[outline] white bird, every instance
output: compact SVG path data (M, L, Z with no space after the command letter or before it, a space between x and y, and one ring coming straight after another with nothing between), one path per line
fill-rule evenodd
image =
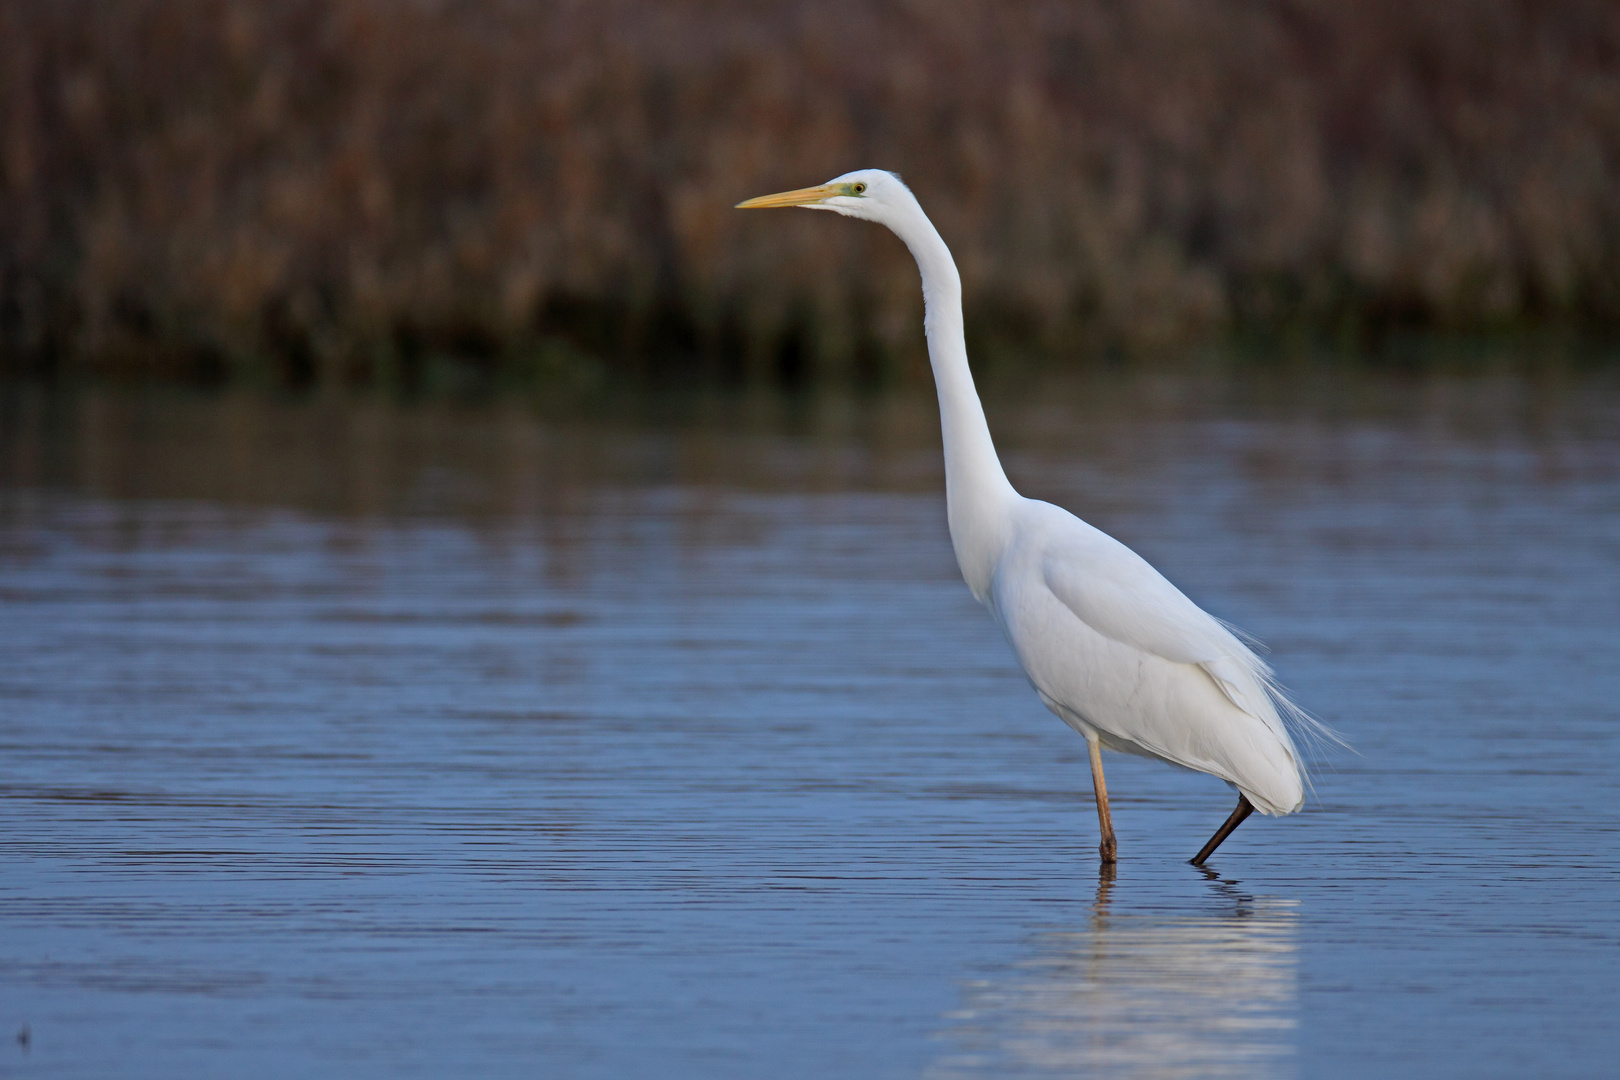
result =
M961 572L974 597L991 612L1043 703L1087 741L1100 826L1102 861L1114 863L1116 848L1100 754L1102 748L1145 756L1218 777L1239 790L1238 808L1191 862L1199 866L1255 808L1268 815L1287 815L1302 807L1306 775L1290 729L1334 737L1282 694L1268 666L1224 623L1204 612L1132 549L1055 505L1019 496L1002 470L970 372L964 336L960 276L945 243L907 186L892 172L861 169L821 185L743 201L737 208L800 207L825 210L886 225L906 243L919 266L925 302L925 332L941 411L949 531Z

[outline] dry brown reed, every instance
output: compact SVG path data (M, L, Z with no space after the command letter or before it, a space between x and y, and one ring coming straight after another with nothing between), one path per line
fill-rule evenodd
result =
M872 165L902 171L957 252L980 345L1008 341L1073 356L1110 344L1151 348L1243 327L1299 327L1357 334L1396 324L1465 330L1544 323L1620 323L1620 6L1609 0L1130 0L787 0L11 0L0 8L0 340L9 366L130 371L269 371L298 382L404 378L441 353L496 371L580 372L589 365L876 372L916 353L919 298L905 253L879 230L815 214L734 214L735 200Z

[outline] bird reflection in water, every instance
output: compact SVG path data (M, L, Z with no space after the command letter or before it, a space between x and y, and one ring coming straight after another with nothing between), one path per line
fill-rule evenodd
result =
M1033 936L1033 953L1003 977L966 981L961 1008L947 1015L951 1023L943 1038L953 1046L927 1073L933 1077L1032 1075L1163 1078L1218 1077L1282 1078L1296 1075L1297 913L1291 901L1251 896L1211 871L1204 871L1215 900L1215 913L1183 916L1113 910L1114 867L1104 866L1090 914L1081 929L1043 931Z

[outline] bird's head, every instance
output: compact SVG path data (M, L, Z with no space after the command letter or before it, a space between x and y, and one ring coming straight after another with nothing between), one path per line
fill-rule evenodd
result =
M748 209L798 206L813 209L831 210L844 215L877 222L893 228L901 219L920 212L916 199L897 175L883 170L868 169L846 173L822 185L753 198L737 204L737 208Z

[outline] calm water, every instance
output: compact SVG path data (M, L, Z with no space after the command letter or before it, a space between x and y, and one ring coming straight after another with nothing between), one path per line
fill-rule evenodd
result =
M540 419L515 404L487 408L8 392L0 423L0 1075L23 1077L992 1077L1597 1076L1620 1054L1620 387L1613 377L1354 378L1270 373L1233 380L1104 377L1005 395L990 410L1014 479L1135 545L1196 599L1268 641L1285 682L1359 751L1327 756L1305 813L1247 823L1201 873L1184 862L1231 809L1228 789L1206 777L1110 758L1122 858L1115 880L1099 880L1084 744L1039 705L957 575L946 536L932 398L697 400L579 420Z

